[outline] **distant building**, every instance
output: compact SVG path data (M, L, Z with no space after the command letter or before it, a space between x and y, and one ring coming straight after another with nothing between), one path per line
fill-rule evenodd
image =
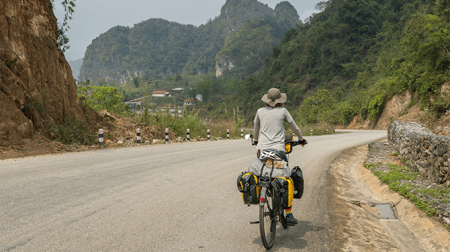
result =
M197 94L196 97L197 100L202 101L203 101L202 94Z
M169 92L161 90L156 90L158 91L154 91L152 94L153 97L166 97L171 96Z
M184 88L175 88L171 90L171 94L175 96L175 95L184 91Z
M141 111L144 109L145 105L145 95L144 97L140 97L126 102L124 103L126 104L130 107L131 111ZM156 106L156 103L149 103L149 106ZM149 97L151 96L146 96ZM148 101L150 100L149 98Z

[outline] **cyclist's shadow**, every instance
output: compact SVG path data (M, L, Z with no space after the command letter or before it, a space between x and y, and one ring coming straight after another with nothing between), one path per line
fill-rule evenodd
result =
M318 232L326 228L321 226L317 226L310 224L313 222L305 221L300 221L299 219L299 223L294 227L289 227L285 230L281 225L277 225L277 228L275 242L275 246L270 251L276 251L281 248L296 249L302 249L308 246L307 240L301 238L308 232ZM260 236L253 241L253 243L263 246Z

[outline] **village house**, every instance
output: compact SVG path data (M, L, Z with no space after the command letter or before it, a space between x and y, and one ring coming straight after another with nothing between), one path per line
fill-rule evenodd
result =
M175 88L171 90L171 94L174 96L179 93L183 92L184 90L184 88Z
M127 104L129 106L131 111L135 111L138 112L142 111L145 106L145 95L144 97L140 97L126 102L124 103ZM149 103L149 106L156 106L156 103ZM147 96L148 100L150 100L150 96Z
M161 90L157 90L153 92L152 95L154 97L167 97L171 96L169 92Z

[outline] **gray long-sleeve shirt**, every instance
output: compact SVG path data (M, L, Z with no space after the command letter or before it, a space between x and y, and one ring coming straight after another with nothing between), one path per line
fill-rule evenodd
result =
M273 148L281 151L285 151L285 134L284 121L286 121L289 125L293 131L298 137L300 141L303 140L303 137L300 130L296 124L292 117L286 108L280 107L263 107L257 110L254 122L254 140L258 142L257 149L266 149Z

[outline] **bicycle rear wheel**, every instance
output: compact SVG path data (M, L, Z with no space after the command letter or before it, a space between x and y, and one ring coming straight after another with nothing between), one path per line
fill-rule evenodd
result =
M282 208L280 215L280 221L284 229L287 229L288 227L288 226L285 214L285 210L283 209Z
M274 246L276 231L277 219L277 215L273 207L273 197L269 190L265 197L264 200L265 203L262 205L260 205L260 233L262 242L264 246L267 250L272 248Z

